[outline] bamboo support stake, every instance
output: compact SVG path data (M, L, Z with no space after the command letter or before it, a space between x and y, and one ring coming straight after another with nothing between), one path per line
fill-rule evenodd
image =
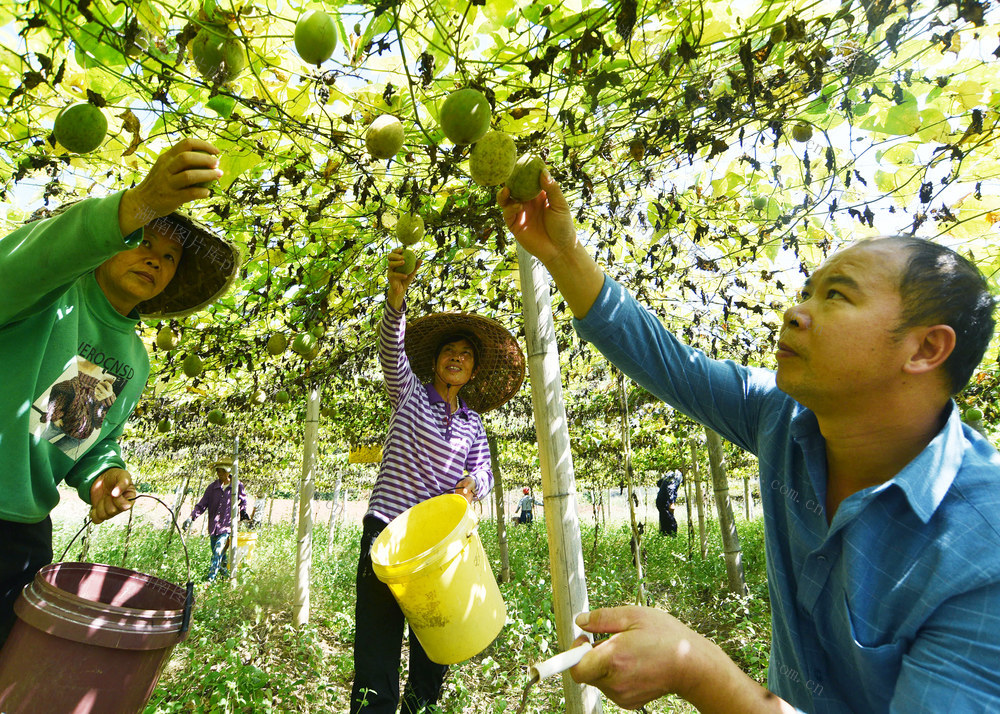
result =
M589 610L572 461L548 282L540 263L519 245L517 249L524 315L528 364L539 453L557 634L561 651L570 649L575 639L582 632L574 623L576 613ZM568 673L562 673L566 712L570 714L597 714L603 709L598 689L575 683Z
M238 563L237 558L238 528L240 511L239 504L239 487L240 483L239 470L239 436L235 435L232 457L231 484L230 518L231 524L230 536L228 541L230 579L235 580ZM210 520L206 517L206 523Z
M716 505L719 518L723 547L727 571L728 585L731 592L745 594L747 590L741 556L741 546L729 495L728 479L725 466L722 438L714 431L705 427Z
M702 560L707 556L707 532L705 520L703 492L698 462L697 445L693 437L689 439L689 444L692 464L693 486L695 490L700 541L700 552Z
M497 516L496 521L498 544L501 561L501 569L500 582L511 582L511 573L505 520L504 495L504 479L500 468L497 443L495 437L491 434L487 435L491 458L491 466L494 477L494 485L493 494L496 505Z
M312 504L315 491L315 457L319 418L320 390L318 384L313 384L310 388L307 404L303 457L299 501L296 565L296 580L295 603L293 609L294 624L299 628L308 623L310 603L310 590L309 586L311 575L313 519L312 514Z

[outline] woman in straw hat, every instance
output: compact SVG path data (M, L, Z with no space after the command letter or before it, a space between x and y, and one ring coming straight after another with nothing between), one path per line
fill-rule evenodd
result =
M420 265L407 275L394 270L404 262L400 251L389 254L387 303L379 330L378 350L392 409L379 475L364 518L357 577L356 632L354 650L355 677L352 691L351 712L391 714L399 703L399 669L404 617L389 589L373 572L370 551L374 539L394 517L420 502L443 493L457 492L472 500L485 497L493 485L489 447L480 414L500 406L516 393L524 377L525 357L510 332L493 320L465 313L443 313L427 316L405 325L405 294ZM430 661L411 629L409 674L403 698L403 712L416 712L437 702L448 667Z
M0 503L0 644L4 641L14 621L13 604L21 590L52 557L50 512L58 501L57 483L67 482L92 506L91 517L97 523L128 509L135 492L116 441L144 389L149 371L148 357L135 329L141 317L181 316L209 304L227 288L236 270L236 249L198 223L175 212L184 203L210 195L208 189L194 185L221 176L215 146L200 140L186 138L160 155L140 185L104 198L88 198L35 218L0 240L0 361L6 373L0 399L0 456L4 497ZM69 403L77 411L101 415L88 429L70 428L76 422L48 417ZM113 385L108 389L75 390L73 402L65 402L65 385L80 383L94 376Z

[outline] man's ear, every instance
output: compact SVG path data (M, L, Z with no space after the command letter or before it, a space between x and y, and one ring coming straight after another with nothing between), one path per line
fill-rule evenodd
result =
M954 329L950 326L941 324L927 327L916 328L907 339L914 340L914 348L903 368L904 372L915 375L928 373L942 366L954 350L956 343L956 335Z

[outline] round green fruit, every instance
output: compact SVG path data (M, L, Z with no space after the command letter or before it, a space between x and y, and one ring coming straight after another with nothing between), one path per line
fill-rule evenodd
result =
M269 338L266 345L267 352L272 356L277 356L281 354L286 350L288 343L287 337L281 333L274 333Z
M298 354L304 355L310 352L317 344L316 338L308 332L303 332L296 335L291 344L291 349Z
M336 26L332 17L323 11L316 10L297 21L294 33L294 43L297 52L304 62L311 64L320 65L332 56L337 44Z
M425 235L425 226L423 218L419 215L403 213L397 217L397 221L395 227L395 234L402 245L407 246L413 245L420 241Z
M806 123L801 122L795 124L792 128L792 138L797 142L803 143L808 141L812 138L813 132L812 126Z
M482 138L489 130L492 114L489 103L483 94L475 89L465 88L451 93L445 100L441 108L439 120L442 131L454 144L471 144Z
M155 341L158 348L162 350L168 351L176 348L179 342L179 337L169 326L163 326L157 333Z
M326 334L326 330L324 326L318 324L313 326L310 330L311 335L318 340L322 338Z
M982 420L983 416L983 412L979 408L972 407L967 410L964 415L965 421L970 422L978 422Z
M170 431L172 427L171 422L169 418L164 418L159 421L157 425L157 429L159 433L166 433Z
M266 392L262 389L257 389L251 396L251 400L259 404L262 404L267 401L267 397Z
M88 153L98 148L105 138L108 127L107 119L101 109L90 103L79 103L64 108L56 117L53 129L56 141L68 151L80 154Z
M198 71L206 81L220 84L229 82L236 78L245 68L247 61L246 55L239 39L226 27L205 26L199 31L191 42L191 51L193 60Z
M408 248L403 250L402 255L404 260L403 264L394 268L394 271L406 275L412 273L416 266L416 256L414 252Z
M195 354L188 354L183 361L182 366L183 371L187 377L192 378L197 377L202 371L203 367L203 363L200 357Z
M488 132L474 144L470 154L470 173L474 181L480 186L496 186L504 183L512 172L516 159L516 149L514 141L508 134L497 130L493 130Z
M541 191L540 176L546 167L541 158L529 153L521 156L515 164L510 176L507 180L506 185L510 192L511 197L517 202L527 202L533 200Z
M208 422L214 425L225 425L228 421L228 417L221 409L213 409L208 413L207 418Z
M395 156L402 147L404 139L404 131L401 121L393 116L384 114L376 118L368 128L365 139L367 148L372 157L379 159L389 159Z
M275 401L280 404L287 404L290 400L290 396L288 392L284 390L281 390L276 393L275 397Z
M767 198L762 196L758 196L753 199L753 206L756 210L760 211L764 209L767 205Z

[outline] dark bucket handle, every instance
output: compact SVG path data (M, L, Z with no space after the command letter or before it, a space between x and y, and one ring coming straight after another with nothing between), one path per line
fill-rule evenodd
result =
M183 633L189 629L191 613L194 599L194 584L191 578L190 558L182 530L178 524L173 510L163 501L157 497L149 494L138 494L134 497L127 500L134 501L138 498L149 498L161 504L170 514L172 523L178 534L184 550L188 580L186 586L186 594L181 626L179 632ZM67 545L60 558L60 562L64 560L70 548L76 540L92 522L89 516L85 519L84 524Z

